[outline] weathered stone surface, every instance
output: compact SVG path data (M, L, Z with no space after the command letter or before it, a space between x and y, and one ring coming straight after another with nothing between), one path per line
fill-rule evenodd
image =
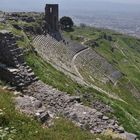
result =
M21 110L22 112L32 116L35 117L35 118L43 123L48 122L46 121L50 120L50 117L48 112L47 111L46 107L42 105L41 101L40 101L33 97L29 96L26 96L22 97L18 97L15 99L17 108Z
M130 133L126 132L122 134L122 137L127 140L138 140L137 135Z
M119 133L124 133L125 132L124 128L120 126L118 129Z
M101 119L105 120L109 120L110 119L106 116L102 116L104 117Z
M23 51L22 49L17 46L16 41L16 40L20 38L21 37L15 36L13 36L13 34L5 30L0 32L0 78L8 82L13 86L14 86L18 87L16 88L21 90L25 87L29 85L33 82L37 80L37 78L32 71L27 65L24 60Z

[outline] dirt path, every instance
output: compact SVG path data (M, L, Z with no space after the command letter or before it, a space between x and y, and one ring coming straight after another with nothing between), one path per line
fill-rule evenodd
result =
M74 55L73 60L72 58L72 63L71 64L74 69L76 73L80 78L84 80L84 79L80 73L79 72L75 64L75 61L78 56L84 52L90 49L88 48L84 48L86 49L82 50Z
M127 60L128 58L128 57L120 47L119 48L118 41L114 43L114 45L121 53ZM132 62L134 67L140 72L140 71L139 67ZM130 62L129 61L129 63L130 63Z

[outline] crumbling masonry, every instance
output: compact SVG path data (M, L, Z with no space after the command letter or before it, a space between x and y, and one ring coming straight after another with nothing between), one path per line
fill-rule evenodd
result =
M24 60L23 54L23 50L21 48L20 49L16 43L16 38L12 33L5 31L1 31L0 34L0 77L4 80L8 82L13 86L15 86L17 89L21 90L25 87L29 85L37 80L37 78L30 68L29 67Z

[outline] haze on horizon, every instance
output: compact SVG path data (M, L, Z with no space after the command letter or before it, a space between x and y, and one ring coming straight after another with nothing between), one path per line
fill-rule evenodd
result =
M0 10L7 11L39 11L43 12L44 11L44 7L46 3L56 3L60 4L60 7L61 11L67 10L71 11L74 10L76 11L85 9L83 10L87 11L106 11L104 10L111 11L129 11L129 10L133 12L134 11L140 11L140 0L69 0L71 1L65 0L0 0Z

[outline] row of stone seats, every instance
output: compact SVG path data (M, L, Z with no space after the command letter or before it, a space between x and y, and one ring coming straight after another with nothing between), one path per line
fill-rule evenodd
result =
M68 70L71 69L71 63L72 59L74 56L74 52L73 52L66 47L63 43L59 42L53 38L49 35L45 36L44 35L40 35L38 36L34 39L33 44L39 54L44 58L52 63L53 63Z
M94 50L88 49L87 50L80 54L78 56L76 59L75 63L78 69L80 70L89 71L87 72L96 78L101 79L108 81L110 80L114 83L123 75L110 64L107 62L105 58L104 58L96 52Z

